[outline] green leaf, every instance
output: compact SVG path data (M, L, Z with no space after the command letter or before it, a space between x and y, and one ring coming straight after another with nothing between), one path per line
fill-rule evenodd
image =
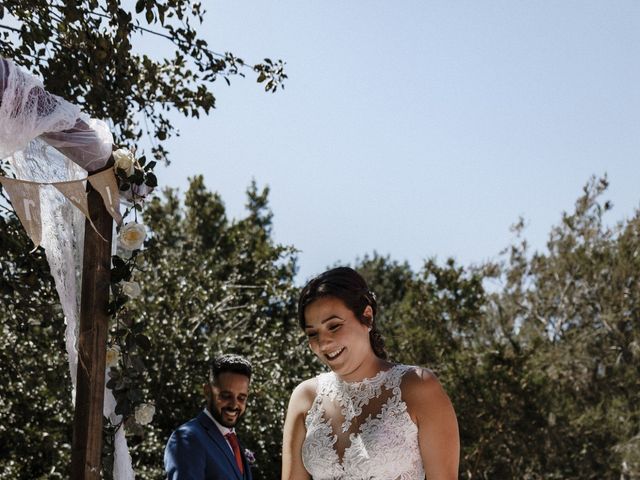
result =
M162 5L158 5L158 14L161 25L164 25L165 19L165 17L166 7Z
M151 342L148 337L143 334L137 334L135 337L135 341L137 345L141 348L146 351L150 350L152 346Z
M131 328L131 329L134 333L138 334L143 332L147 326L145 322L136 322Z
M153 188L158 186L157 178L154 174L150 172L146 174L146 178L145 183L148 186Z
M114 266L115 267L119 268L123 268L126 267L126 264L124 260L120 257L116 255L112 256L112 262Z
M132 273L130 267L123 263L122 264L115 266L111 269L111 283L117 283L123 280L129 280Z
M125 342L126 350L130 352L134 350L136 344L135 343L135 336L130 334L125 337Z
M130 389L127 393L127 397L132 403L136 404L141 403L144 398L143 394L141 390L137 388L132 388L134 389Z
M126 398L124 398L120 400L119 399L116 405L115 412L117 415L121 415L125 417L131 414L131 406L129 400Z
M132 358L131 359L132 366L138 374L143 374L145 370L145 366L143 361L141 357L138 355L134 355L130 357Z

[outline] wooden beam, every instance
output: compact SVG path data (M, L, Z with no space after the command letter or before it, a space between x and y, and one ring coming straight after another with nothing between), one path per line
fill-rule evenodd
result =
M101 466L106 344L110 317L107 310L109 299L113 222L99 194L87 182L88 200L88 209L95 226L102 238L94 231L87 220L85 230L78 351L78 361L71 467L71 479L76 480L99 480L101 476Z

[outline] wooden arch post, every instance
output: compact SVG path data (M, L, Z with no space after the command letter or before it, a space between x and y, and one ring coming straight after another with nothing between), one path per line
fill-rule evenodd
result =
M80 318L78 348L78 360L71 466L71 480L99 480L101 476L101 466L105 377L106 345L110 316L107 311L109 299L113 221L99 193L87 181L88 201L88 210L97 232L91 226L88 219L85 225ZM113 168L111 160L106 168Z
M92 228L88 218L85 223L85 228L78 350L78 360L71 465L71 480L99 480L101 476L101 466L106 347L110 316L107 311L111 273L111 255L113 219L108 212L100 195L87 180L88 210L97 232ZM61 132L49 132L40 137L45 141L79 131L91 133L91 128L83 121L79 120L72 129ZM72 147L54 146L70 159L83 167L83 152ZM0 104L9 75L9 65L6 59L0 57ZM114 162L112 156L104 168L93 173L112 168Z

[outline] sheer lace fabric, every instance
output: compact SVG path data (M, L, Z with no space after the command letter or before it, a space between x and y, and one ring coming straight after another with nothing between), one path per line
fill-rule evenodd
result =
M111 155L113 139L110 130L104 121L90 118L81 112L79 107L45 90L40 80L16 67L11 60L0 58L0 158L4 158L16 152L24 150L34 138L39 137L52 147L58 150L87 171L94 171L105 165Z
M80 294L85 216L76 208L53 186L41 186L40 191L42 226L42 243L65 317L66 327L65 340L69 361L69 368L74 390L75 386L78 357L76 342L80 308ZM34 140L22 151L16 153L10 157L10 164L18 178L38 182L51 182L85 178L86 172L57 152L52 152L46 157L47 161L41 161L44 151L48 148L44 142Z
M425 476L418 444L417 427L409 416L405 402L401 398L401 383L403 375L414 367L403 365L395 365L391 369L378 373L375 377L359 382L350 383L342 381L332 372L319 375L317 379L317 395L305 419L306 435L302 450L303 464L315 480L353 480L360 479L387 480L423 480Z

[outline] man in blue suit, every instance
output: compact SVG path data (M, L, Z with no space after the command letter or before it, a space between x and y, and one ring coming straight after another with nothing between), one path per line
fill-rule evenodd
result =
M164 463L168 480L252 480L251 470L243 449L238 442L234 429L235 425L246 409L252 368L250 362L242 357L233 354L219 356L212 362L209 373L209 380L204 386L204 393L207 403L206 408L195 418L186 423L173 432L165 448Z

